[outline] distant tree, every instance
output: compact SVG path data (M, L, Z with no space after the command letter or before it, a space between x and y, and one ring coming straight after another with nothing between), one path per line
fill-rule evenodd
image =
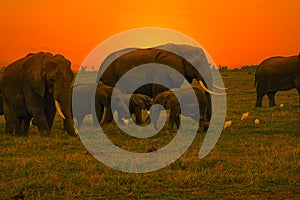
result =
M223 66L219 65L218 70L221 72L228 71L228 66Z
M241 71L237 68L235 68L230 71L235 72Z
M87 66L81 66L79 72L80 73L85 73L87 68Z
M240 71L251 73L256 71L257 67L257 65L247 65L242 67L241 67Z

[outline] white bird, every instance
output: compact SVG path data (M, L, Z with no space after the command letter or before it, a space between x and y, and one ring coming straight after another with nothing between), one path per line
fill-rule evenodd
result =
M129 119L122 118L123 124L127 126L128 126L129 122Z
M79 135L79 132L76 126L75 125L74 123L73 126L75 130L75 134L78 135Z
M243 114L241 118L241 120L243 120L247 118L248 118L248 117L250 113L251 112L247 112Z
M281 109L283 106L284 108L284 104L280 104Z
M255 121L254 121L257 126L259 123L259 119L255 119Z
M224 131L227 127L231 126L232 122L232 120L228 120L230 121L226 121L224 124Z

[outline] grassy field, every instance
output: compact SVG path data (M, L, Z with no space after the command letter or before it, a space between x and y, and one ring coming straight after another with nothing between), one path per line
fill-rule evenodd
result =
M282 108L278 106L271 108L267 108L267 100L265 96L263 108L254 108L256 96L254 85L254 75L246 72L223 72L222 76L227 89L227 115L226 120L232 120L232 125L223 131L219 140L212 151L204 159L199 159L198 154L204 134L198 134L190 148L174 163L158 171L141 174L134 174L116 171L99 162L87 152L80 139L68 136L62 129L61 119L57 118L53 132L50 136L40 135L33 126L28 137L18 137L4 134L4 122L1 116L0 123L0 199L8 199L22 192L26 199L300 199L300 109L296 90L292 90L278 93L275 98L277 105L284 104ZM161 147L174 136L163 132L151 140L145 139L137 141L132 141L112 124L106 127L107 135L115 142L124 148L144 153L150 146ZM241 121L241 115L246 112L251 112L248 119ZM254 121L257 117L261 121L257 126Z

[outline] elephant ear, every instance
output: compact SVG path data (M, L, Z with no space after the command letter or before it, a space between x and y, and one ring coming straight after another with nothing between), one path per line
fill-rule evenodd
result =
M41 76L42 66L42 60L37 58L38 57L34 56L33 57L24 62L23 67L24 72L24 76L25 80L27 80L34 90L42 97L44 96L45 92L45 78Z
M133 94L131 97L131 101L139 107L143 109L147 109L147 110L151 107L152 103L152 99L149 97L145 95L137 94Z

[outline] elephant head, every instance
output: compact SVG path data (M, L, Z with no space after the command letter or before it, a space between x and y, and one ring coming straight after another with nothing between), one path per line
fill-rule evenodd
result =
M75 130L73 124L71 110L71 98L72 92L71 87L74 77L74 75L71 69L71 62L59 54L53 56L51 53L38 52L40 53L32 53L8 66L4 73L4 87L6 103L17 118L21 118L25 116L29 116L33 117L40 131L48 131L51 129L55 113L55 105L61 105L61 111L59 108L58 112L63 114L64 122L65 127L69 134L75 135ZM12 97L17 94L22 98L19 99ZM26 102L20 102L24 100Z
M169 110L173 109L174 110L173 115L169 115L169 121L168 129L170 129L169 127L174 125L169 122L171 121L173 121L174 122L176 117L174 113L178 113L179 115L178 108L180 112L180 110L179 103L177 98L171 90L167 90L156 95L153 100L153 104L158 104L162 106L156 106L152 108L151 108L150 112L151 118L153 121L154 127L157 131L158 127L157 126L157 122L160 112L164 109Z
M132 94L129 101L129 108L130 114L134 114L132 117L135 122L139 125L141 125L144 123L150 123L149 110L153 103L152 99L149 96L141 94Z

